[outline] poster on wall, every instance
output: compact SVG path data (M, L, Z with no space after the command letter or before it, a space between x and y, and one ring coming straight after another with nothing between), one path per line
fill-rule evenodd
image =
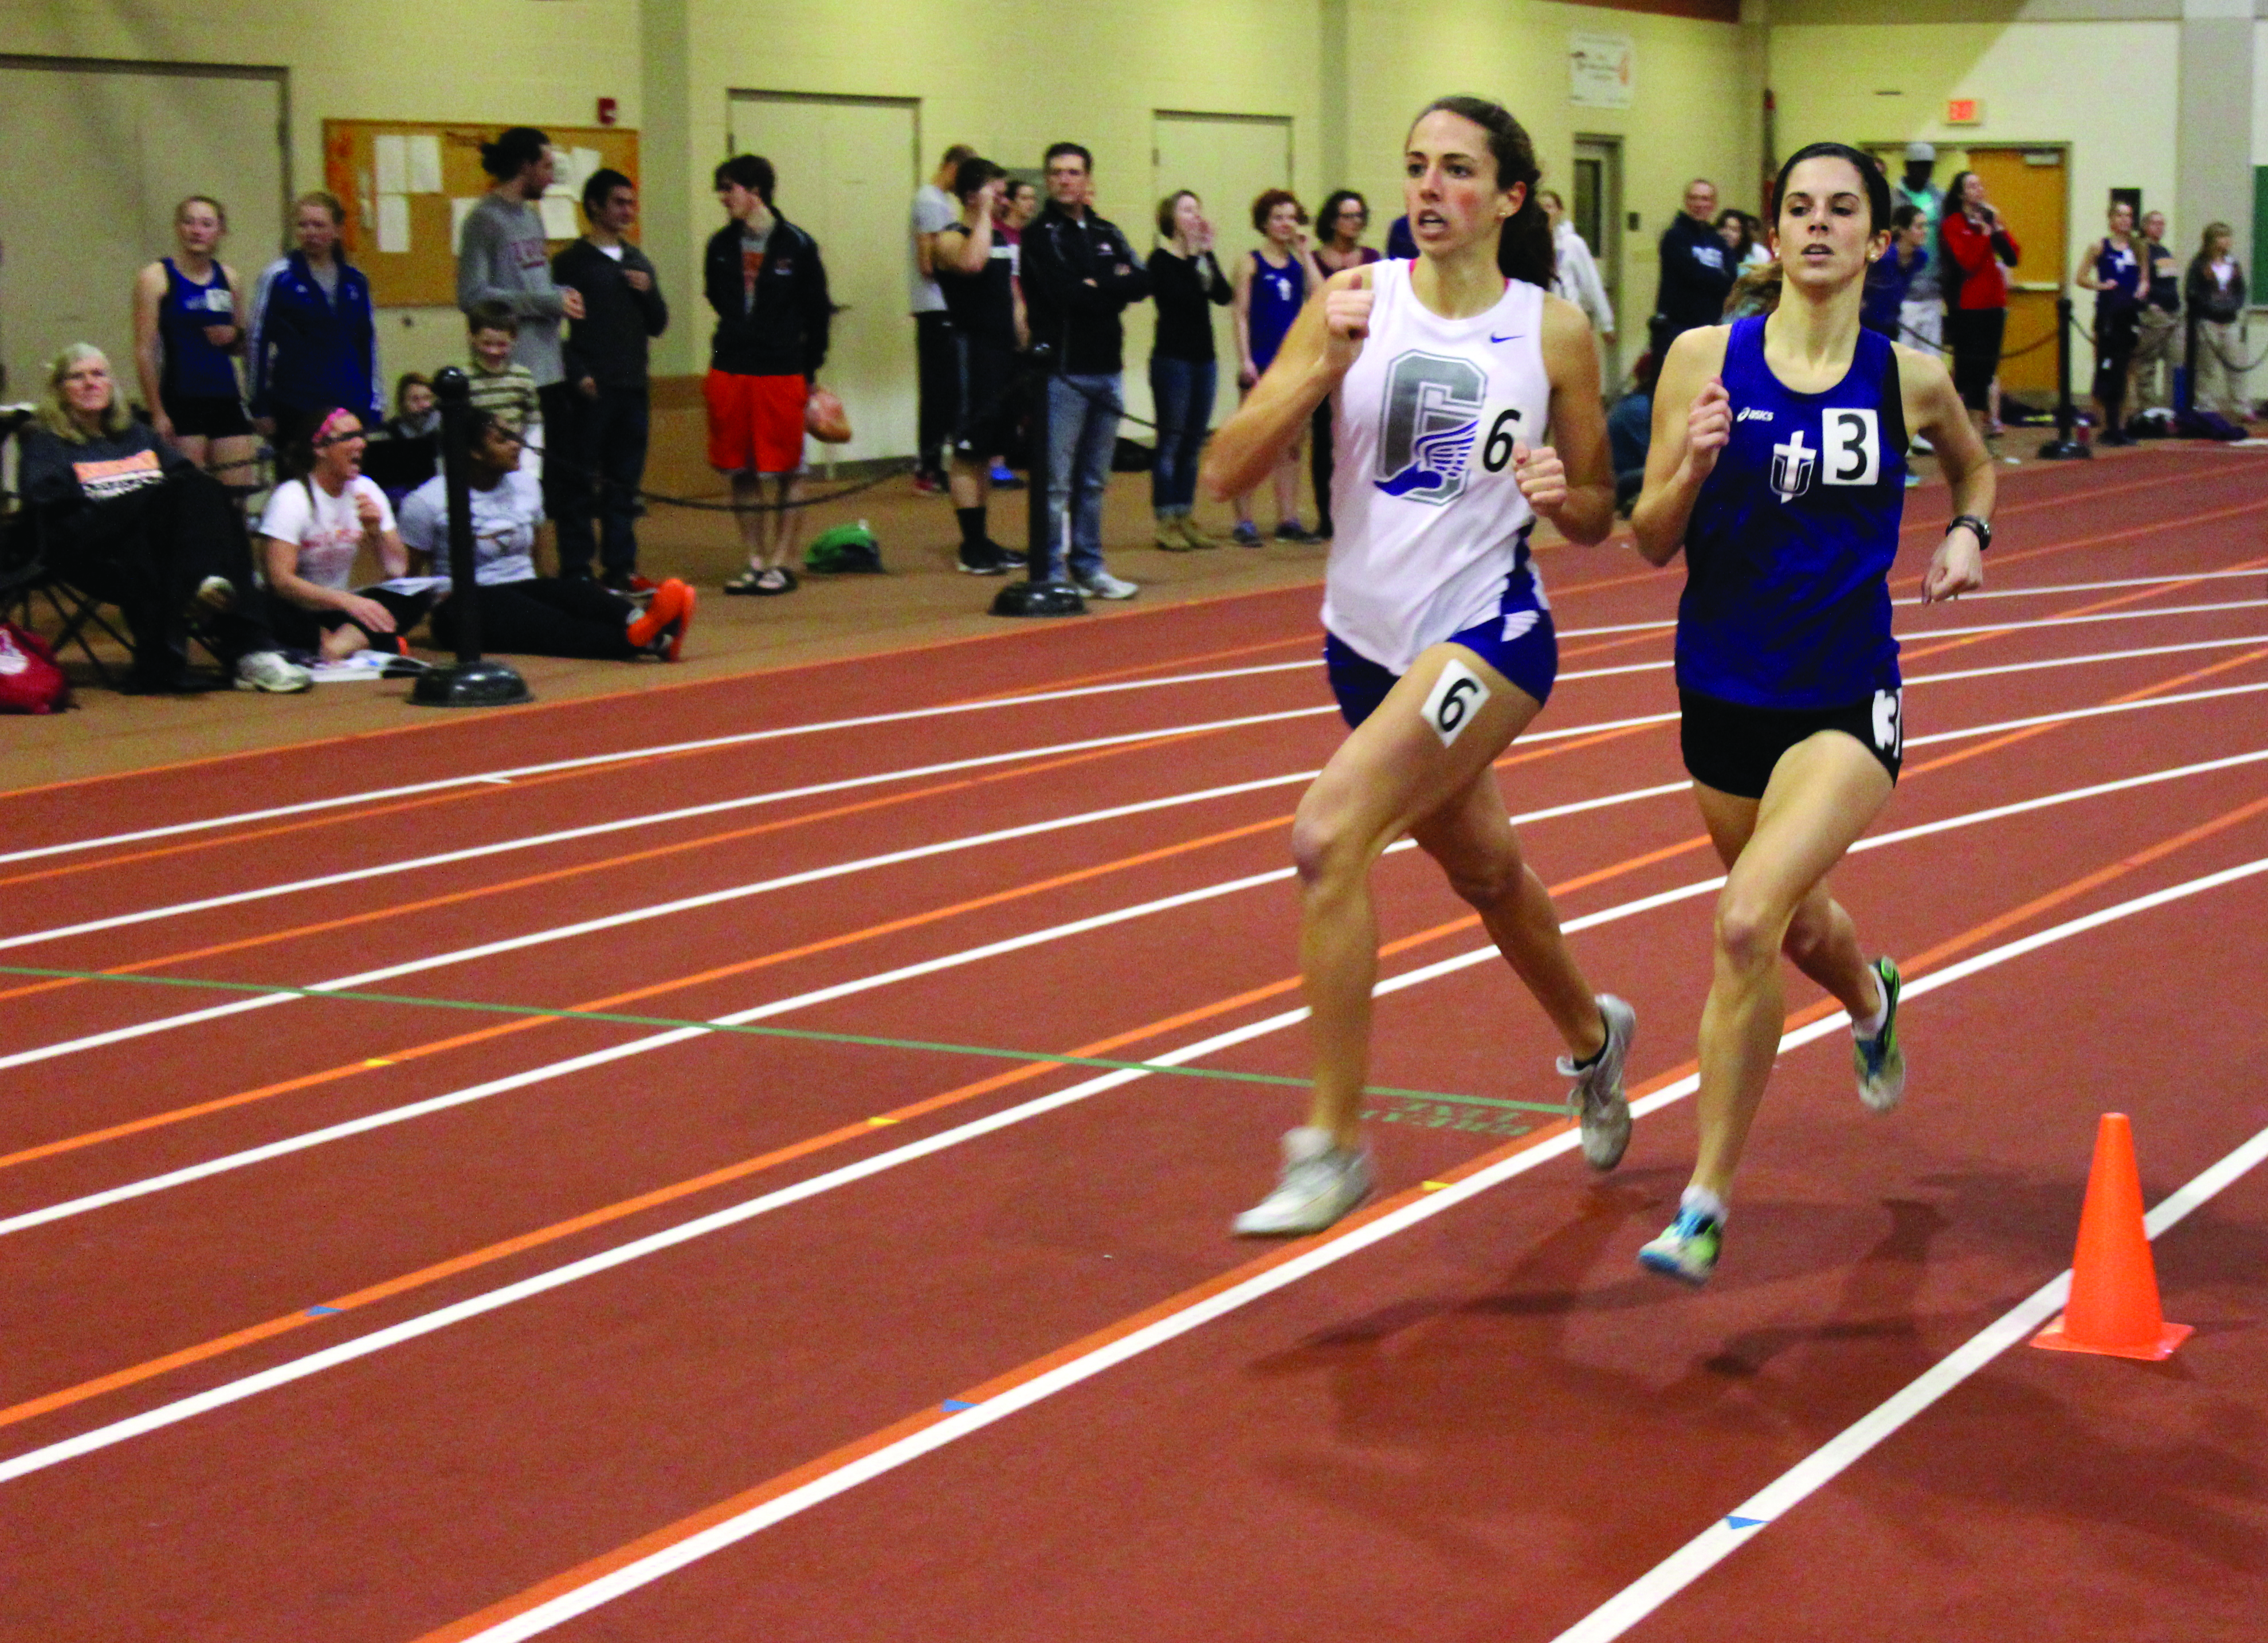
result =
M1631 36L1582 31L1570 31L1571 102L1579 106L1619 108L1631 107L1634 76L1635 45Z

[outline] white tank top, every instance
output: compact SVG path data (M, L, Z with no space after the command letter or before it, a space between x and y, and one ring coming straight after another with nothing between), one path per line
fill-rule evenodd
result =
M1374 300L1363 351L1337 389L1335 403L1334 539L1329 559L1322 621L1348 647L1398 675L1424 651L1495 614L1513 573L1525 566L1535 516L1512 475L1513 443L1545 444L1550 387L1540 346L1544 291L1532 284L1508 281L1502 300L1482 315L1453 320L1432 313L1414 295L1409 262L1388 260L1373 266Z

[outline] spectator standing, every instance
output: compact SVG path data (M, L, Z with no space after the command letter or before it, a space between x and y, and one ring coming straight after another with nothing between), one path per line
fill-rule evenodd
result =
M998 232L1005 173L991 161L973 157L961 162L954 184L961 213L935 234L931 262L946 301L957 363L959 411L950 475L952 498L961 534L957 567L963 572L985 576L1004 574L1018 559L989 537L988 507L993 456L1004 447L1015 413L1016 360L1020 320L1011 247Z
M1385 255L1388 260L1415 261L1418 254L1407 213L1395 218L1388 232Z
M1664 357L1671 343L1686 330L1720 324L1725 303L1737 274L1733 257L1712 223L1718 195L1713 182L1696 178L1685 188L1682 210L1661 235L1659 246L1660 282L1655 312L1650 326L1652 350Z
M336 661L372 645L406 652L404 637L422 618L431 601L426 593L407 594L381 586L355 589L351 585L357 560L366 551L387 579L406 578L409 564L392 507L379 483L360 470L366 442L361 422L350 410L335 410L324 418L309 441L290 453L299 476L283 480L273 490L259 527L270 627L284 644Z
M607 586L616 593L651 590L637 571L636 519L650 438L650 340L664 334L670 318L657 272L644 251L623 238L637 223L637 200L635 184L619 171L601 168L587 178L581 198L588 232L553 258L554 283L579 294L585 314L573 321L563 354L568 380L579 398L573 445L565 452L575 470L561 489L564 509L558 521L562 575L587 574L595 553ZM594 541L593 514L604 536Z
M1241 359L1239 382L1242 395L1248 396L1269 369L1307 297L1314 270L1306 253L1306 212L1291 191L1271 188L1256 197L1251 209L1252 225L1263 235L1263 245L1236 266L1233 308ZM1297 492L1300 450L1297 438L1280 453L1271 477L1278 518L1275 536L1280 542L1306 544L1319 540L1303 528L1299 519ZM1252 492L1235 497L1236 519L1232 539L1240 546L1258 547L1262 541L1251 514Z
M210 196L192 195L180 202L174 213L175 253L145 267L136 280L133 306L136 361L145 405L158 435L227 485L247 485L252 478L253 427L245 408L232 357L242 351L243 291L234 270L217 260L217 249L226 231L225 210Z
M1366 201L1357 192L1343 189L1328 195L1316 218L1316 247L1311 254L1317 288L1334 274L1347 269L1363 267L1383 260L1380 251L1359 243L1370 220ZM1335 471L1334 400L1329 395L1318 405L1310 423L1310 475L1318 519L1314 537L1327 541L1336 534L1330 498Z
M413 371L400 377L394 393L394 414L370 438L360 457L360 471L377 483L391 505L397 505L404 497L438 472L439 416L437 399L429 378Z
M1123 233L1092 209L1092 155L1080 144L1064 142L1049 146L1043 161L1049 202L1022 238L1022 270L1033 340L1052 350L1044 398L1049 495L1047 512L1050 556L1068 542L1067 574L1087 593L1110 600L1133 597L1139 586L1109 573L1103 561L1101 542L1102 508L1123 404L1123 310L1149 295L1149 276Z
M2187 268L2183 295L2197 329L2196 352L2191 363L2192 404L2199 409L2215 411L2240 424L2250 422L2252 411L2246 384L2247 344L2241 328L2249 301L2245 273L2233 254L2233 231L2228 223L2211 223L2201 235L2199 248Z
M543 403L532 372L514 357L520 321L509 307L499 300L487 299L475 305L468 314L469 404L475 409L492 412L521 440L524 449L542 443L537 431L543 425Z
M917 329L917 447L914 487L923 494L939 494L946 488L942 451L952 439L958 418L958 365L947 305L934 269L935 237L960 216L961 205L952 193L960 166L976 154L971 146L959 143L946 149L937 169L913 197L909 223L909 307Z
M482 646L496 652L630 660L644 656L676 661L696 605L693 589L674 578L660 585L643 615L630 602L586 579L539 578L534 566L541 537L548 533L540 483L522 467L519 437L490 413L475 411L468 417L467 467L474 542L474 588L448 587L431 614L433 635L443 645L455 645L457 615L468 601L477 602ZM418 571L446 580L450 578L447 481L438 475L405 499L399 515L399 539L419 559Z
M2171 379L2183 362L2182 313L2182 269L2166 243L2168 224L2163 211L2146 212L2141 223L2145 273L2142 305L2139 313L2137 346L2132 370L2132 396L2138 413L2163 412L2171 409Z
M1010 247L1012 276L1018 306L1020 353L1029 347L1028 311L1025 299L1021 275L1021 243L1023 232L1041 209L1038 187L1027 180L1011 178L1004 181L1003 205L994 232ZM1022 489L1025 482L1009 467L1005 450L994 455L990 475L991 486L995 490ZM1007 424L1011 440L1021 453L1026 437L1026 406L1020 405Z
M1925 259L1909 278L1901 313L1902 343L1933 353L1943 352L1943 304L1937 254L1938 226L1945 210L1945 195L1931 184L1936 157L1934 146L1926 142L1913 142L1905 149L1904 174L1894 188L1893 210L1897 203L1911 203L1929 226L1922 245ZM1925 441L1914 448L1926 451L1929 448Z
M812 389L828 351L834 309L818 243L773 209L777 173L770 160L743 154L718 166L711 180L728 221L708 241L704 259L704 296L718 318L704 389L710 465L729 476L747 567L724 587L728 594L777 595L799 586L789 564L800 540L806 414Z
M1567 217L1563 199L1555 190L1544 189L1537 196L1551 225L1554 253L1553 293L1581 308L1603 343L1612 344L1616 335L1615 317L1593 254Z
M342 406L374 417L382 413L373 305L367 279L338 254L344 208L334 195L319 191L301 195L292 209L295 251L269 265L254 284L247 325L250 407L257 425L280 449L303 440L327 410Z
M2109 207L2107 236L2088 246L2074 273L2074 283L2096 293L2094 329L2095 360L2092 389L2102 431L2098 442L2110 447L2133 443L2124 429L2124 407L2129 370L2138 338L2143 269L2141 248L2135 240L2133 209L2130 203L2118 199Z
M1997 374L2006 328L2008 287L2006 271L2020 262L2021 247L1986 197L1984 180L1972 172L1957 173L1948 190L1940 232L1940 281L1946 308L1946 341L1952 356L1952 379L1980 439L1989 431L1992 385Z
M133 658L128 691L164 693L198 689L187 672L185 611L194 608L239 689L291 694L310 688L311 676L277 654L273 637L254 609L255 586L243 523L224 488L130 415L116 391L108 360L99 350L83 343L67 348L52 362L35 424L21 438L18 485L54 564L77 586L120 607L131 634Z
M1928 232L1927 222L1914 205L1902 203L1894 208L1890 218L1890 239L1881 254L1870 264L1862 297L1861 324L1896 342L1900 338L1900 311L1911 274L1927 257L1923 241Z
M1198 467L1216 396L1218 372L1212 309L1230 303L1233 293L1213 254L1213 231L1197 195L1184 188L1161 200L1156 217L1160 242L1147 264L1158 316L1149 371L1158 425L1152 483L1157 546L1170 552L1219 547L1197 524L1192 514Z

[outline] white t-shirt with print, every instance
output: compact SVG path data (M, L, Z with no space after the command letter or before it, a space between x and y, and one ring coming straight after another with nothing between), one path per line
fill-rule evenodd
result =
M364 529L357 510L357 497L367 496L378 505L380 532L395 528L394 516L381 489L367 475L358 475L335 497L318 482L289 481L276 487L259 526L259 534L293 544L298 550L295 571L305 581L329 589L344 590L349 586Z
M516 468L491 490L470 490L475 580L478 585L493 586L534 579L536 572L532 556L536 530L544 519L541 483L535 475ZM406 547L431 556L431 576L446 583L450 576L447 506L445 480L438 475L404 498L399 526Z

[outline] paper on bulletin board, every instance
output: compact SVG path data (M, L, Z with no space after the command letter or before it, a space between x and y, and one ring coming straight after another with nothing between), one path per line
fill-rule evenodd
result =
M574 161L575 177L574 192L579 201L584 188L592 175L604 166L604 157L599 150L578 147L572 151Z
M578 232L574 200L548 194L539 202L545 238L549 239L575 239Z
M406 254L411 251L411 230L408 195L401 193L380 193L378 200L377 239L379 252L391 254Z
M436 134L411 134L406 141L409 175L408 188L410 193L438 193L443 190L441 151L439 139Z
M1631 36L1577 30L1569 32L1569 58L1571 79L1570 101L1575 105L1604 107L1631 107L1633 97L1635 47Z
M374 137L373 147L376 173L376 191L381 195L402 194L409 185L409 169L405 137L399 134L384 134Z
M452 197L451 247L453 254L460 247L464 225L467 218L479 202L480 196L467 197Z

